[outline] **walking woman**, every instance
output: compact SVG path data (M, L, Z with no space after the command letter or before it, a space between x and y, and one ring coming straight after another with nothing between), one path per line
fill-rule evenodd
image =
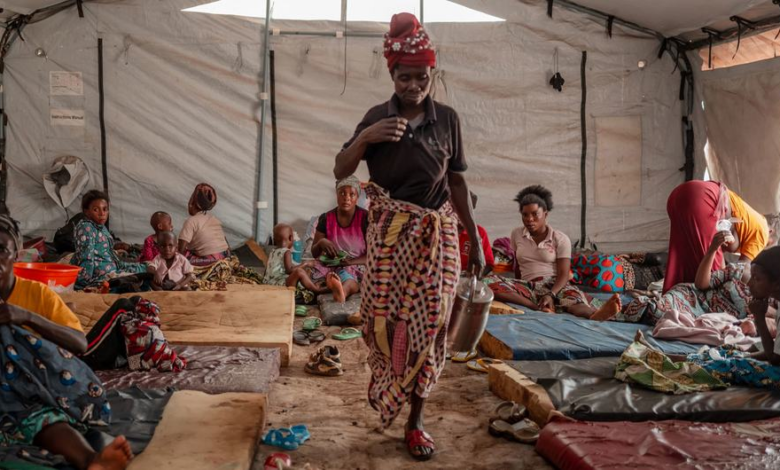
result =
M370 109L336 158L334 173L339 180L354 173L362 159L367 163L371 181L367 189L370 200L366 274L361 287L365 340L370 350L368 360L372 373L368 396L371 404L381 415L383 429L392 424L406 402L411 402L411 411L406 425L405 441L411 455L418 460L429 460L436 450L433 438L423 430L423 406L445 365L445 344L447 325L460 266L458 243L458 217L473 241L479 239L464 175L467 167L461 139L459 117L453 109L435 101L429 96L436 57L428 36L414 15L402 12L393 16L384 44L384 53L395 89L391 99ZM478 274L484 267L483 250L470 250L468 270Z

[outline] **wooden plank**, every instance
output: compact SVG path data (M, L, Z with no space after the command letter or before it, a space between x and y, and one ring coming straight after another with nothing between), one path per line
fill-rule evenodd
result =
M496 364L489 367L488 374L489 388L495 395L504 400L517 402L524 405L528 410L529 418L541 426L545 425L550 420L550 414L556 410L549 396L544 388L507 364Z
M245 244L256 257L263 262L266 267L268 263L268 257L264 249L252 239L248 239Z
M259 437L265 427L267 400L266 394L242 393L230 393L213 395L192 391L178 391L173 394L164 411L163 416L148 447L130 463L129 470L163 469L170 470L250 470Z
M165 292L156 291L140 293L144 297L160 305L162 329L169 341L176 344L231 346L245 346L267 348L279 348L282 366L288 366L292 348L292 336L295 304L294 290L283 288L269 288L269 286L237 287L228 291ZM117 299L140 294L88 294L75 292L60 294L65 301L73 304L73 309L87 331Z
M513 353L510 347L494 337L490 332L485 331L480 340L479 347L481 351L491 358L505 360L513 360Z
M499 301L493 301L490 308L490 313L499 315L512 314L524 314L525 312L521 310L514 308L507 304Z

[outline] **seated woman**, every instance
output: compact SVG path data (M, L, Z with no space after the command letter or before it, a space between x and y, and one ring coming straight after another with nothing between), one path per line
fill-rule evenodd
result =
M717 253L723 246L727 245L729 232L717 232L714 237L697 271L695 282L678 284L657 299L641 296L631 302L614 319L619 321L654 324L668 312L675 310L698 317L703 314L723 312L728 313L739 319L745 319L748 314L748 308L751 298L747 282L750 274L747 263L729 264L724 270L711 271ZM743 323L743 331L749 335L756 335L751 323Z
M204 183L197 185L188 202L188 211L190 216L184 223L179 235L178 249L180 253L186 255L193 266L207 266L230 256L230 250L220 220L208 212L215 207L217 200L217 193L213 187Z
M520 191L515 199L519 204L523 226L514 230L511 236L511 246L516 255L516 280L491 278L488 282L497 300L514 303L537 310L548 312L567 312L580 317L596 320L604 320L614 317L621 307L619 298L616 294L597 310L591 303L591 299L576 287L570 284L571 246L570 239L563 233L550 227L547 223L548 212L553 208L552 192L541 186L531 186Z
M690 181L680 185L672 191L667 202L667 210L671 223L669 246L669 253L663 290L665 293L677 284L694 282L698 267L707 251L710 242L717 231L717 222L722 219L737 219L741 222L732 225L733 241L723 246L722 250L733 253L739 253L741 261L752 261L767 245L769 238L769 229L766 218L757 212L736 194L721 183L713 181ZM712 266L715 271L723 267L723 253L718 249Z
M368 223L368 211L356 206L360 192L360 182L356 177L350 176L336 182L337 204L336 208L320 216L316 230L311 253L316 259L323 255L332 259L338 258L341 251L346 252L346 257L336 266L327 266L317 259L311 271L311 278L315 284L324 279L334 294L334 299L338 302L343 302L353 294L359 292L361 280L363 276L367 250L365 240Z
M76 225L75 238L76 250L70 264L82 267L78 275L75 288L80 289L99 286L110 277L123 274L134 274L145 273L146 269L145 264L124 262L119 259L114 251L115 247L114 239L105 224L109 220L110 204L108 195L98 190L90 190L82 197L82 211L86 217Z
M3 424L0 434L0 449L6 453L29 459L35 463L45 462L59 465L63 458L70 465L79 469L125 469L132 457L130 446L124 437L120 436L98 453L83 437L90 422L107 421L110 417L110 408L100 382L89 367L75 356L86 349L87 343L79 321L57 294L43 284L14 277L13 262L22 241L17 224L8 215L0 215L0 345L5 353L1 361L3 373L0 388L0 420ZM35 451L30 446L38 447L43 451Z

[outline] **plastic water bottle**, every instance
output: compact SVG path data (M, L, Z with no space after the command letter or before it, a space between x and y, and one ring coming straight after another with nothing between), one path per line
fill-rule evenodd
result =
M294 238L292 254L293 261L296 263L300 263L302 259L303 249L303 244L298 235L297 232L294 232Z

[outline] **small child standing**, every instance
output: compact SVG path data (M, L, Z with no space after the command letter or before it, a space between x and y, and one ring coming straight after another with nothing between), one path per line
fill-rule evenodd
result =
M316 294L320 294L328 292L327 286L314 284L309 274L306 270L306 264L296 265L292 258L292 248L294 241L294 233L292 227L286 224L277 224L273 230L273 240L275 247L269 257L263 280L263 284L293 287L297 287L299 282L305 288Z
M145 239L143 249L140 258L140 262L152 262L160 253L156 243L161 232L173 232L173 225L171 216L165 212L158 211L153 214L151 218L150 223L155 233L149 236Z
M190 290L190 285L195 279L194 270L188 259L177 251L177 239L174 233L170 231L159 232L157 245L160 253L148 266L148 272L154 275L152 282L152 286L153 290L162 290L171 291Z

